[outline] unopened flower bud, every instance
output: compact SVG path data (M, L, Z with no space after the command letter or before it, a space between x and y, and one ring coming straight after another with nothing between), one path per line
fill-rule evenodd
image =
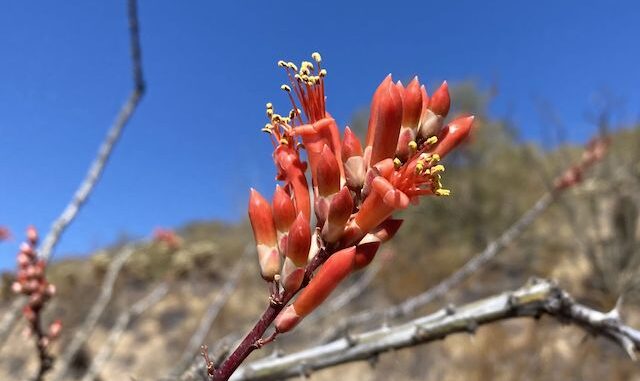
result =
M272 281L274 276L280 272L280 256L277 247L277 237L271 208L268 202L255 189L251 189L249 204L249 217L254 235L262 277L268 281Z
M340 187L340 172L337 160L334 154L329 147L325 144L320 155L316 175L317 177L316 182L318 189L318 194L325 197L333 194L339 191Z

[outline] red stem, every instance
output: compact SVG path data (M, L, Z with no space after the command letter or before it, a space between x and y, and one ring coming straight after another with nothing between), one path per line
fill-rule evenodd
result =
M265 310L260 318L238 346L233 352L214 372L211 376L212 381L227 381L235 371L254 350L260 348L256 344L264 335L266 331L280 312L295 295L308 284L312 277L313 272L321 265L322 265L331 254L338 250L321 250L306 267L304 280L301 287L295 293L287 295L282 294L282 303L276 305L272 304Z

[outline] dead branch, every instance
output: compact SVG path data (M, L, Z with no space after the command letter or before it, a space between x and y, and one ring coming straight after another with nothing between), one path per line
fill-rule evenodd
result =
M640 350L640 331L624 324L619 315L617 309L604 313L578 303L565 291L558 287L554 282L546 280L533 280L518 290L507 292L456 308L447 308L394 327L387 327L338 339L332 342L282 357L259 360L242 367L232 376L230 380L279 380L303 375L308 376L314 371L345 363L370 359L389 351L415 346L442 339L452 334L464 332L472 333L480 326L515 318L547 315L563 323L573 324L594 335L606 337L619 345L634 359L636 351Z
M109 360L121 337L129 325L131 321L151 308L161 300L167 293L169 288L168 284L163 282L158 285L148 294L131 306L131 308L121 313L117 319L109 334L105 343L101 346L99 351L94 358L89 368L82 381L91 381L95 380L105 365Z
M249 244L245 249L243 254L234 266L228 278L219 292L215 295L201 319L197 328L194 332L189 341L179 360L172 370L169 372L172 376L177 377L185 371L193 361L203 343L213 324L222 309L225 305L236 288L240 277L246 266L248 257L255 254L255 246Z
M94 330L98 321L112 297L115 283L120 272L124 264L135 251L134 246L127 246L120 251L113 259L110 264L100 289L100 293L81 326L75 329L75 333L71 340L65 347L65 349L56 362L55 369L55 374L52 381L62 381L66 374L73 359Z
M39 250L39 256L47 262L50 258L54 249L63 233L76 217L79 211L91 194L100 179L113 150L121 135L123 130L133 115L145 91L145 84L143 76L136 0L128 0L128 11L130 46L133 74L133 89L117 115L115 121L109 129L105 139L100 146L97 155L80 185L73 195L71 200L60 215L53 223ZM24 298L18 298L13 302L0 323L0 348L2 347L16 322L20 310L25 302Z

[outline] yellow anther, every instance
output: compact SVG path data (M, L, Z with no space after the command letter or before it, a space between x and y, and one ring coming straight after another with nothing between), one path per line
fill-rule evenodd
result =
M290 110L289 115L289 119L293 119L296 115L296 111L294 110Z
M325 77L327 74L327 70L325 69L321 69L319 73L320 78L321 77Z
M437 165L432 167L431 170L431 174L434 174L439 172L443 172L445 171L445 167L443 165L439 164Z
M284 85L284 83L281 87L282 90L288 92L292 91L291 90L291 89L288 85Z
M302 79L300 75L301 74L295 74L294 77L299 83L300 81L301 83Z
M317 63L320 63L322 59L321 60L321 55L317 52L313 52L311 56Z
M300 70L300 74L304 77L303 78L310 75L311 73L307 68L303 68Z
M272 109L273 107L272 102L271 104L270 102L266 104L266 108L268 109Z
M287 68L288 67L292 69L297 72L298 70L297 66L292 62L288 62L287 64Z
M271 115L272 122L276 122L274 123L280 122L282 118L281 115L277 114L272 114L272 117Z
M285 61L281 60L280 59L277 63L278 66L281 67L286 67L287 65Z
M402 164L401 160L400 159L396 157L397 158L394 158L393 162L396 168L400 167Z
M426 140L426 144L431 145L437 143L438 139L436 136L431 136Z
M288 143L289 143L287 139L283 138L281 139L280 139L279 143L283 145L288 145Z
M436 189L435 194L439 196L450 196L451 192L451 191L447 189L442 189L442 188L440 189Z
M408 143L408 147L412 150L416 150L417 148L417 143L415 141L411 141Z
M301 64L301 66L303 70L308 69L312 70L314 69L314 65L311 62L307 61L303 61Z
M422 162L418 162L416 165L415 169L417 173L421 173L424 169L424 164Z
M302 80L303 81L307 83L309 82L309 78L308 75L303 75L301 76Z
M433 154L431 157L431 162L433 163L438 162L440 161L440 157L439 154Z

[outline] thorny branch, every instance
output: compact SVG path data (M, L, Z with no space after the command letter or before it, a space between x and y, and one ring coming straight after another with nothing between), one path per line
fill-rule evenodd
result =
M163 282L158 285L148 294L131 306L131 308L121 313L117 319L109 334L105 343L101 346L99 351L94 358L89 368L82 381L94 381L110 358L122 335L129 325L131 321L151 308L161 300L167 294L169 287L167 283Z
M113 259L110 264L100 289L100 293L81 326L75 329L75 333L70 342L65 346L65 350L56 362L55 370L57 370L52 381L59 381L63 380L67 372L72 361L82 346L87 340L95 328L99 319L113 296L113 291L116 280L124 264L135 251L134 246L127 246L120 251Z
M129 122L145 92L145 83L143 77L137 8L137 0L128 0L128 14L130 45L130 51L132 63L133 89L125 102L122 106L99 149L96 157L92 163L82 182L74 194L71 200L57 219L53 223L39 250L39 256L47 262L50 258L54 249L62 235L76 217L80 209L88 199L102 175L113 150L121 135L124 128ZM0 322L0 348L5 343L17 319L20 310L25 302L24 298L16 298Z
M191 337L180 359L170 373L172 375L176 377L183 373L193 361L194 357L203 343L206 336L220 312L225 305L236 288L241 275L246 266L248 256L255 255L255 246L249 245L232 269L228 278L221 289L215 296L202 317L198 326Z
M271 357L251 363L239 369L230 379L235 381L262 380L279 380L303 375L308 376L314 371L349 362L371 359L385 352L419 345L441 339L456 333L467 332L472 333L480 326L514 318L547 315L563 323L573 324L596 336L603 336L620 345L634 360L636 352L640 350L640 331L624 324L620 317L617 309L604 313L578 303L566 292L551 281L534 279L518 290L507 292L456 308L446 308L436 312L393 327L386 327L359 334L350 335L325 344L282 357L276 358Z

